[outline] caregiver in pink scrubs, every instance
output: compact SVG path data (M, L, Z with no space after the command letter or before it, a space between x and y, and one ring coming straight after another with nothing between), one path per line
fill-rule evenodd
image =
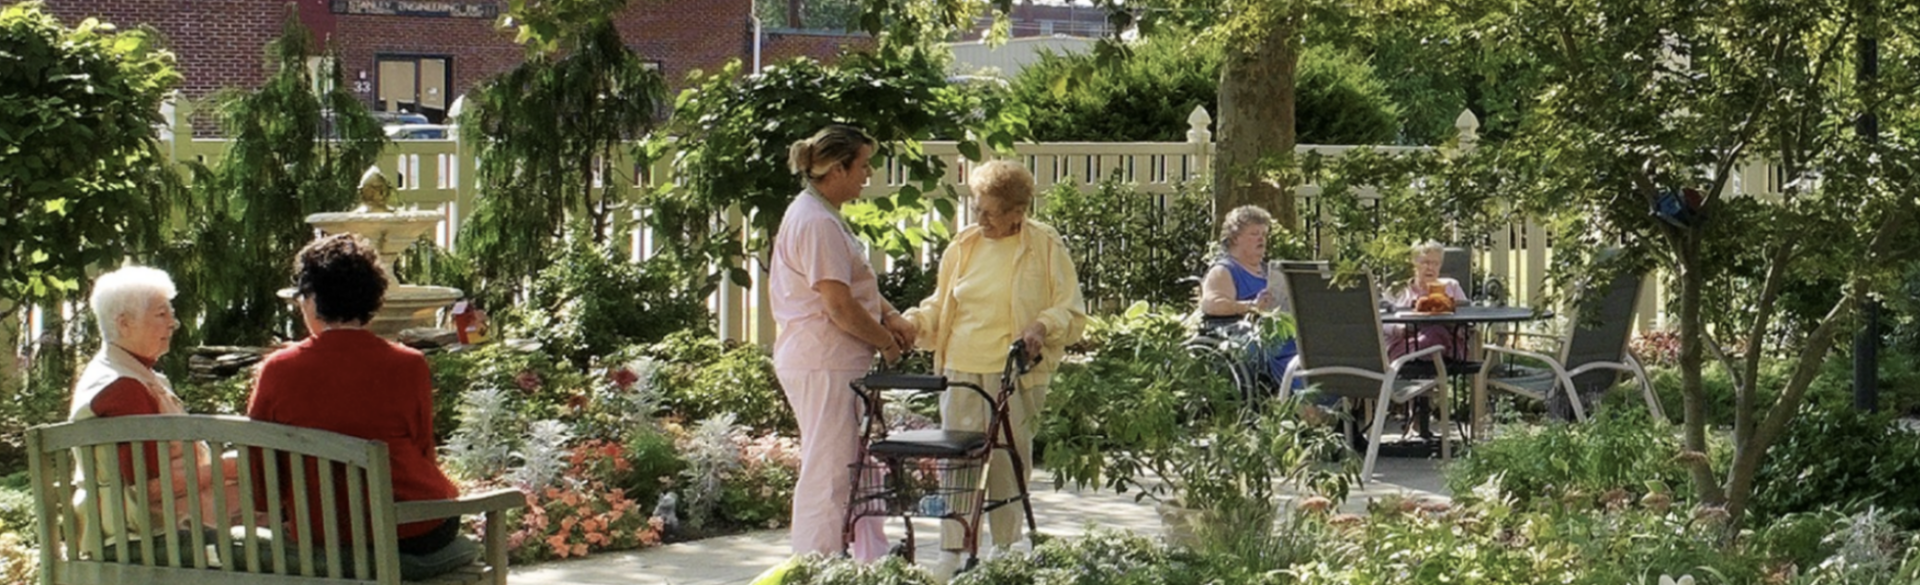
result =
M843 204L858 197L871 172L870 161L877 142L857 127L832 124L789 148L789 167L806 185L787 208L774 243L770 274L771 308L780 329L774 347L774 368L799 423L801 464L793 503L791 545L795 554L816 553L835 555L844 550L842 529L852 483L849 468L856 456L859 404L848 384L869 371L876 350L891 364L913 341L914 327L881 297L866 254L839 211ZM868 518L856 525L852 555L863 562L881 557L887 550L880 518Z

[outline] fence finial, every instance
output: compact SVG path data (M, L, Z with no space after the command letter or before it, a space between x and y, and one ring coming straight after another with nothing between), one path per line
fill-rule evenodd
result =
M1204 107L1197 104L1187 119L1190 129L1187 135L1189 143L1206 143L1211 141L1211 133L1209 129L1213 119Z
M1462 151L1471 150L1477 141L1477 130L1480 126L1480 122L1476 115L1469 109L1464 109L1456 119L1454 125L1458 132L1457 135L1459 147Z

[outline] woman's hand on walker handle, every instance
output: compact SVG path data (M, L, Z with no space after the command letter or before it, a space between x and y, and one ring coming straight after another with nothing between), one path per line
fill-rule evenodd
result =
M1039 357L1044 344L1047 328L1041 321L1035 321L1025 328L1021 335L1021 339L1025 342L1026 359L1029 363L1033 363Z

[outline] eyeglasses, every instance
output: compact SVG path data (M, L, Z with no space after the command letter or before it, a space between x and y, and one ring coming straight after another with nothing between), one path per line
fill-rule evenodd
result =
M1001 209L988 209L982 206L976 201L970 205L970 209L975 216L984 217L1001 217L1018 213L1024 213L1026 210L1025 206L1016 206L1011 208Z

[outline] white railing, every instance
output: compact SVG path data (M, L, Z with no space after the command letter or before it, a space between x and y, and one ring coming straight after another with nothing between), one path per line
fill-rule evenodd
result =
M1189 116L1186 142L1148 143L1030 143L1016 146L1017 155L1035 174L1038 194L1064 182L1090 189L1107 178L1117 178L1149 197L1173 194L1181 183L1207 175L1214 153L1210 115L1199 107ZM391 177L400 177L399 199L404 203L441 211L447 215L434 237L438 244L451 247L461 221L472 209L476 191L471 151L456 139L398 141L379 157L379 166ZM1525 304L1540 296L1552 250L1545 230L1530 221L1505 226L1479 239L1492 245L1475 252L1475 266L1509 284L1513 303ZM762 265L754 260L754 284L745 288L725 282L708 303L715 312L722 337L770 345L774 331ZM1780 180L1768 164L1742 166L1728 188L1735 193L1770 197L1780 191ZM952 142L927 142L922 145L926 154L943 159L948 172L941 180L965 197L965 178L971 165ZM167 149L176 158L213 162L225 152L225 140L178 139L169 141ZM885 197L909 181L902 167L892 160L882 161L864 195ZM1647 280L1650 292L1642 297L1640 328L1662 327L1665 293L1658 278ZM667 244L642 227L626 238L634 259L645 259ZM1469 112L1463 112L1456 121L1459 148L1473 149L1479 121ZM634 169L634 181L642 186L669 179L671 170L663 163L651 169ZM1315 214L1320 188L1310 184L1296 190L1302 215ZM1298 151L1337 157L1359 146L1300 145ZM178 110L173 137L192 137L191 129L181 124L191 113ZM966 205L956 205L961 217L951 219L950 229L972 222ZM1433 147L1373 147L1383 153L1429 151ZM875 250L872 260L877 270L888 269L885 255ZM1327 234L1315 235L1321 245L1331 244ZM733 225L743 225L735 213Z

